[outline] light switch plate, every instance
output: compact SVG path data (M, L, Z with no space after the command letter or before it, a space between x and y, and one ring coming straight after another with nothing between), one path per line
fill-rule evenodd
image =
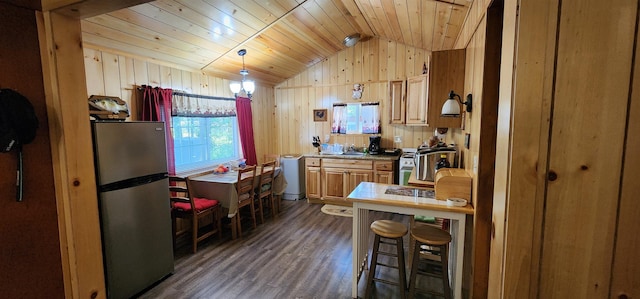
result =
M401 136L394 136L394 142L397 143L401 143L402 141L402 140Z

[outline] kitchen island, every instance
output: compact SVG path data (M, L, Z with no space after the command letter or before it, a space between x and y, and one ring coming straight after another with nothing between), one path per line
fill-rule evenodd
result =
M450 247L449 269L451 269L451 288L454 294L454 298L461 298L464 248L464 235L467 215L473 215L475 209L469 204L463 207L448 206L446 201L436 200L432 193L427 189L368 182L362 182L349 194L347 199L353 204L353 249L352 298L358 298L358 281L362 272L368 265L368 241L370 221L369 216L369 211L376 211L391 212L409 215L416 215L436 217L451 219L451 229L452 241Z

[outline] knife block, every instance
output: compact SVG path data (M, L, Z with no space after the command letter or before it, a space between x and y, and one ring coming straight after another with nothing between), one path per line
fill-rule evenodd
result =
M442 168L437 171L435 175L435 198L439 200L445 200L449 198L463 198L470 202L471 200L472 179L465 169L453 168Z

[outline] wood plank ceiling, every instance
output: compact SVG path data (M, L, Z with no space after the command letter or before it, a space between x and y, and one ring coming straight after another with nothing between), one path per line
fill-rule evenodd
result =
M472 0L270 0L158 0L100 15L89 17L82 20L83 43L88 47L112 51L122 54L204 72L209 75L235 80L241 80L242 59L237 52L246 48L245 63L249 78L267 85L276 85L345 48L342 42L347 35L358 33L365 39L377 37L429 50L452 49Z

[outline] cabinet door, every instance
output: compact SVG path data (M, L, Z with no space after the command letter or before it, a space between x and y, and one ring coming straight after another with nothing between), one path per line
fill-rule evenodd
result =
M427 125L427 110L428 80L428 75L418 75L420 76L408 77L407 82L406 116L406 125Z
M378 183L389 184L393 184L394 182L394 176L392 171L377 171L375 174L375 182Z
M323 184L322 187L322 199L329 200L342 200L345 196L345 180L344 178L346 170L338 168L323 168L322 171Z
M321 174L320 167L307 167L306 172L306 192L307 198L317 198L317 199L321 198Z
M460 128L462 125L462 117L440 117L442 107L447 98L450 91L454 90L455 93L460 95L462 102L466 101L466 95L464 90L465 64L465 49L456 50L436 51L432 52L432 58L430 66L429 93L428 102L429 106L428 111L427 122L430 127L439 128ZM460 109L461 113L465 113L465 107L461 105Z
M389 87L390 97L390 124L405 124L405 109L406 105L405 100L405 81L401 80L395 81L390 81Z
M350 169L346 171L346 179L347 183L345 187L344 197L346 197L357 187L360 182L373 182L373 171L369 170Z

